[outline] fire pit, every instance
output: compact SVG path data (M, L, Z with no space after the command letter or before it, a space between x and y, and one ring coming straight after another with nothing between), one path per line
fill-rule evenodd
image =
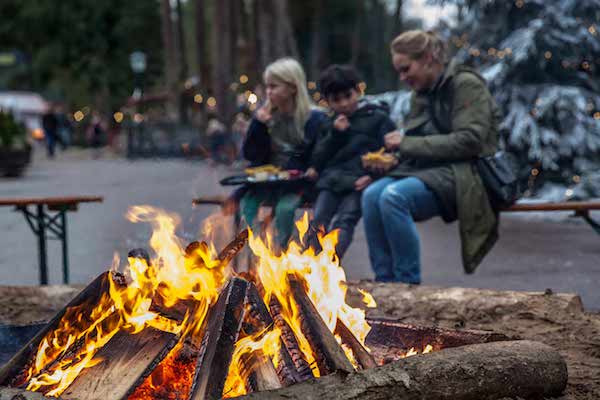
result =
M335 255L336 233L320 237L322 251L317 254L302 243L292 243L284 254L278 254L270 248L270 239L262 240L244 231L218 255L207 243L194 242L184 249L174 235L174 226L166 215L157 215L153 209L134 209L138 219L152 218L158 228L150 241L157 255L153 260L143 249L130 252L127 273L107 272L98 277L63 309L0 370L0 395L19 389L20 396L30 392L66 399L180 399L191 400L229 398L247 394L285 398L419 398L500 398L510 396L549 396L559 394L566 384L566 367L561 357L549 347L534 342L510 341L502 335L478 331L455 331L411 326L388 320L366 320L364 312L345 304L345 275ZM252 274L236 274L227 266L248 240L257 262ZM297 225L300 239L304 237L309 223L306 216ZM365 303L373 303L366 292Z

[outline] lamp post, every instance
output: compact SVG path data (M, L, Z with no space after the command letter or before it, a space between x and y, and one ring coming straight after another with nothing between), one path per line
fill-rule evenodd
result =
M136 103L136 114L141 113L141 105L143 93L144 80L143 77L147 67L146 54L141 51L135 51L130 54L130 66L134 74L134 90L131 97ZM133 124L128 131L127 156L130 157L133 155ZM139 135L141 135L141 121L139 122L134 120Z

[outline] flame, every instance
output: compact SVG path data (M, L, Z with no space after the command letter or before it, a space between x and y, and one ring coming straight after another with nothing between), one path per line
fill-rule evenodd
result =
M199 329L211 304L217 300L219 290L226 278L224 267L210 248L206 244L197 246L187 255L175 233L179 220L176 216L151 207L136 206L129 209L128 218L134 222L149 222L155 227L149 243L157 256L148 263L145 259L129 257L126 273L128 285L118 285L109 273L109 292L103 295L93 308L87 304L67 310L57 329L51 332L40 342L33 366L26 373L27 390L35 391L42 390L47 396L59 396L85 368L90 368L103 360L93 357L120 329L135 335L148 326L168 332L186 335ZM157 302L168 308L183 300L193 300L196 305L193 315L189 315L180 322L168 319L151 310L152 303Z
M363 303L369 308L376 308L377 304L375 300L371 294L364 290L359 288L358 290L363 296Z
M228 398L235 397L247 394L246 385L245 383L252 366L245 368L244 363L255 353L259 361L264 357L271 359L276 369L279 362L280 339L281 331L276 328L269 328L255 335L248 336L237 341L230 365L230 367L223 391L223 398Z
M307 340L302 333L297 307L290 294L287 276L293 274L304 279L307 283L308 295L331 332L334 332L338 319L343 322L363 345L370 328L365 319L365 311L350 307L345 301L347 288L345 273L334 250L338 240L338 232L334 231L318 237L322 250L318 253L311 247L305 249L305 236L308 229L308 216L306 212L302 219L295 224L299 235L299 243L294 241L290 243L286 252L279 254L273 249L271 236L267 234L266 243L250 231L249 245L257 259L257 273L263 286L265 303L269 304L270 296L276 296L282 307L282 316L294 332L307 362L312 366L315 376L320 376L314 355Z
M179 218L160 209L144 206L131 207L127 216L132 222L150 223L154 229L149 242L155 256L150 259L128 257L125 271L126 285L115 280L112 273L107 274L109 290L94 304L86 304L68 309L55 330L51 332L41 341L31 367L26 371L24 383L28 390L40 391L49 396L59 396L77 377L83 370L103 361L96 354L120 330L136 335L148 327L181 335L180 345L186 338L199 332L210 306L216 302L220 289L232 273L218 257L213 244L197 243L186 248L176 234ZM265 241L249 232L250 247L257 259L257 275L262 285L266 304L275 295L281 305L283 317L295 334L301 349L315 376L320 375L311 346L302 333L298 307L290 295L288 275L293 274L306 282L307 294L330 330L334 332L338 320L345 324L363 345L370 328L365 319L364 311L350 307L345 302L347 288L345 274L335 253L337 231L317 237L323 250L317 253L313 248L306 248L305 238L309 225L307 213L296 224L299 240L290 244L286 252L277 251L271 235L267 234ZM227 397L245 393L244 363L251 357L268 357L277 366L281 332L271 327L262 332L240 339L236 344L226 387ZM179 344L165 359L160 368L148 378L143 387L154 389L162 382L169 381L171 386L186 387L192 378L179 371L189 364ZM162 316L158 311L172 309L183 302L187 314L176 321ZM219 221L212 219L205 224L204 233L211 236ZM354 360L351 350L343 346L350 360ZM117 257L113 261L113 270L120 263ZM140 398L148 398L140 392Z
M421 353L420 353L413 347L410 348L408 352L403 355L400 356L400 358L405 358L420 354L424 354L430 353L434 350L433 346L429 344L427 344Z

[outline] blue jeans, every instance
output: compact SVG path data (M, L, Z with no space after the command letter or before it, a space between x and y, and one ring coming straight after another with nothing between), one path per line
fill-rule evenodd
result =
M362 199L362 208L366 237L368 245L370 261L377 281L396 281L417 284L421 282L420 269L420 242L415 222L422 221L441 214L440 209L434 194L420 179L412 177L401 179L386 177L373 183L364 191Z

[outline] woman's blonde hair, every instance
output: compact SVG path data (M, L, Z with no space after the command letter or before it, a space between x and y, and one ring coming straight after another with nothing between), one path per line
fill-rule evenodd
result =
M294 119L298 132L304 137L304 126L309 117L311 111L315 106L308 93L306 75L300 63L295 59L287 57L276 60L267 66L264 73L264 79L271 78L275 79L295 87L296 91L294 98Z
M411 30L403 33L396 37L390 45L392 54L404 54L415 60L420 58L424 55L428 53L432 55L433 60L441 64L445 64L447 60L447 51L445 42L433 31Z

